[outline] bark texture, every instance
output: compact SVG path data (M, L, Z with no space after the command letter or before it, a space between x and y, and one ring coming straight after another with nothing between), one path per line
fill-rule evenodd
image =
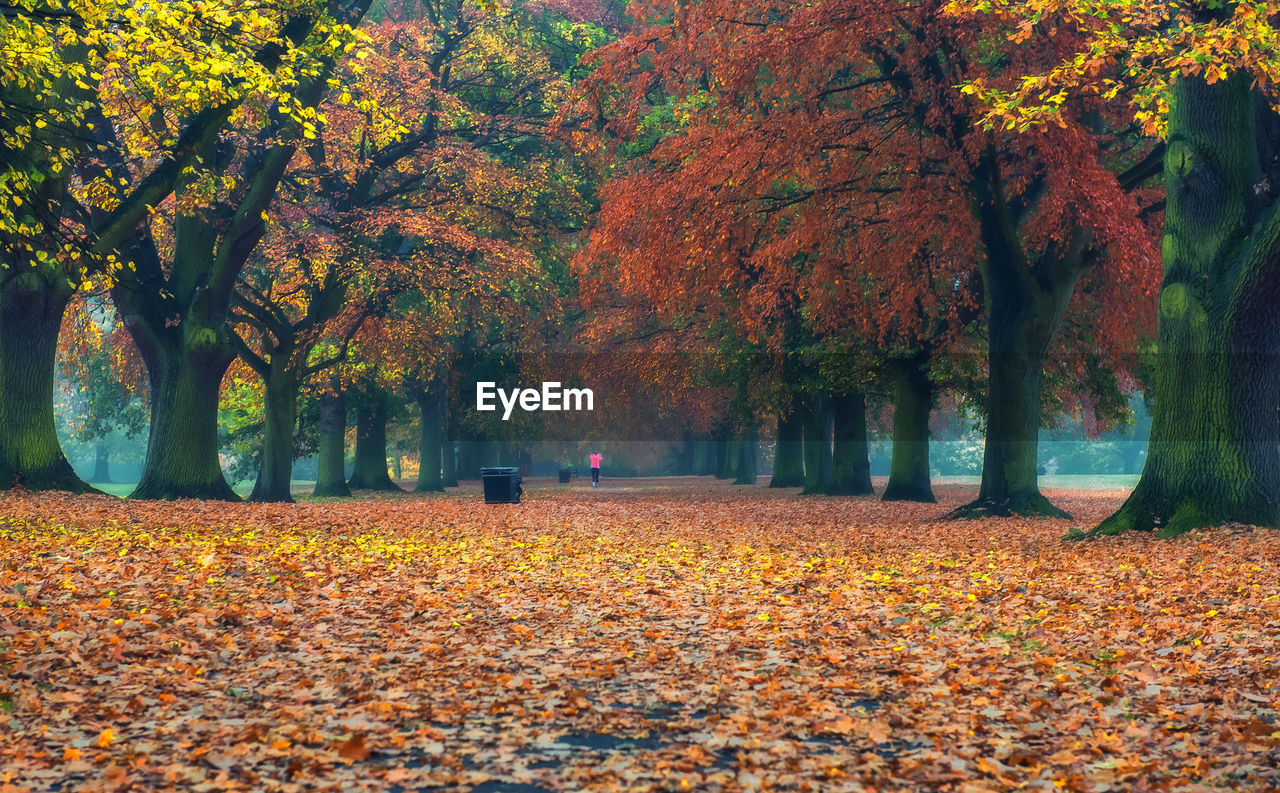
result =
M65 490L75 492L96 492L76 474L64 455L57 437L54 414L54 376L57 340L62 317L73 290L55 273L42 274L35 267L21 272L0 272L0 492L16 485L29 490Z
M1158 305L1158 347L1149 450L1140 480L1123 507L1093 530L1095 534L1114 534L1129 530L1158 530L1163 537L1229 522L1274 526L1280 524L1280 429L1275 415L1280 396L1280 208L1264 166L1275 164L1277 123L1250 88L1249 78L1238 75L1210 86L1195 78L1180 78L1173 89L1165 170L1167 200L1162 247L1164 274Z

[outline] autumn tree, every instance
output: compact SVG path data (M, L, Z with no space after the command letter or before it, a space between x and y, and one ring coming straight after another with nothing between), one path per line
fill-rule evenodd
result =
M213 0L198 8L185 3L136 4L111 0L64 4L36 1L9 8L0 18L5 47L0 57L0 238L4 239L0 268L0 470L0 488L19 480L25 487L83 489L57 445L52 410L54 359L58 328L72 293L87 279L123 273L116 252L193 167L236 112L248 102L300 109L292 98L292 69L301 45L322 21L310 3L286 4L269 10Z
M1076 101L1062 111L1063 126L1023 131L982 128L983 106L959 88L969 80L1042 61L1062 42L1056 30L1008 44L992 57L990 42L1004 42L996 23L955 19L941 2L910 4L857 0L812 5L784 2L749 4L726 0L669 9L645 6L638 15L650 22L602 51L585 96L610 119L604 127L630 146L649 146L643 158L632 158L602 191L603 207L587 255L626 262L622 282L693 303L725 288L741 295L739 316L759 327L779 326L800 283L835 284L863 267L878 270L891 281L908 276L920 240L973 263L981 279L988 360L987 443L980 497L963 514L1061 514L1038 492L1035 445L1042 421L1043 363L1079 280L1096 278L1113 287L1106 319L1116 337L1141 330L1135 310L1148 286L1155 253L1141 215L1145 183L1158 173L1159 155L1134 135L1129 118L1098 101ZM889 299L876 308L881 322L890 322L902 303ZM674 126L679 134L655 135L654 129ZM585 146L597 139L580 129Z
M969 88L987 99L992 124L1055 128L1060 114L1053 106L1064 101L1108 101L1134 114L1149 136L1168 142L1163 159L1166 201L1161 249L1164 273L1159 293L1152 428L1148 456L1140 481L1122 508L1093 531L1099 534L1158 529L1164 537L1229 521L1280 525L1280 437L1274 412L1280 402L1278 276L1280 258L1280 120L1276 78L1280 56L1273 37L1278 15L1272 6L1241 2L1116 3L1081 17L1058 5L1034 3L965 4L960 11L968 20L975 10L1005 20L1016 37L1057 24L1077 37L1055 64L1018 72L1021 82L974 81Z
M277 106L247 108L236 120L230 133L202 148L199 167L187 169L175 198L130 240L127 253L134 267L119 272L111 295L148 366L152 408L147 460L134 498L237 498L223 477L218 458L217 409L220 382L235 353L228 316L237 279L266 230L265 214L299 145L316 137L316 107L326 93L336 64L347 49L357 47L348 32L362 18L370 1L335 2L327 8L310 8L309 14L333 14L333 19L310 37L294 62L298 112ZM122 136L151 134L150 127L167 128L164 113L148 112L145 129L135 117L121 131ZM193 90L219 90L216 78Z

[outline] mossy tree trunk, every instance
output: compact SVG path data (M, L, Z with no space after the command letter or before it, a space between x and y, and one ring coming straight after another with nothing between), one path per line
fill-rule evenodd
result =
M65 490L75 492L94 491L75 472L63 454L56 432L54 409L54 379L57 341L63 315L73 290L57 269L46 271L17 261L7 270L0 270L0 492L17 484L29 490Z
M1280 524L1280 431L1275 413L1280 400L1280 208L1260 151L1260 142L1277 140L1277 120L1252 91L1248 75L1238 74L1210 86L1199 78L1179 77L1172 94L1165 171L1167 198L1162 248L1164 272L1158 307L1158 349L1153 396L1153 414L1147 459L1137 486L1119 510L1093 530L1097 534L1114 534L1128 530L1158 530L1163 537L1229 522L1274 526Z
M220 465L218 427L218 403L221 381L234 356L228 342L213 328L201 327L193 319L176 343L160 345L148 366L151 391L151 425L146 459L140 481L130 497L138 499L179 499L188 498L235 501L240 500L227 482Z
M357 406L356 441L352 473L347 486L352 490L401 491L401 488L390 478L387 461L387 443L386 438L387 406L385 398L379 394L363 395Z
M805 471L803 494L827 494L831 482L832 456L831 438L829 434L831 403L830 397L825 396L813 399L805 406L802 416L802 430Z
M320 395L318 410L318 456L317 479L313 495L319 497L349 497L351 493L346 481L345 460L346 408L344 393L337 391Z
M861 391L833 397L833 439L831 479L828 492L834 495L867 495L873 493L870 471L865 396Z
M882 501L910 501L932 503L936 500L931 488L929 464L929 420L933 408L934 394L933 385L929 378L927 357L915 357L891 362L895 384L892 456L889 479L882 497Z
M772 475L768 487L775 488L801 487L804 483L803 413L793 398L791 405L786 409L779 412L777 419L777 434Z
M421 424L419 473L415 492L442 492L444 488L442 465L442 457L445 411L444 403L446 396L442 388L434 387L420 392L417 397L421 415Z

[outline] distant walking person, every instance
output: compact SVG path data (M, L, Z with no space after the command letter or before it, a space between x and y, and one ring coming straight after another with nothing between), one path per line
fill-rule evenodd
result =
M600 472L600 468L603 458L601 454L594 453L589 456L591 469L592 485L593 488L598 488Z

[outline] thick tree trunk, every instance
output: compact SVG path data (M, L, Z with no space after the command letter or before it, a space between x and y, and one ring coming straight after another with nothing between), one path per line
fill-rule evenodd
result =
M734 484L747 485L755 485L758 477L759 432L754 420L750 420L741 437L737 442L737 457Z
M835 495L867 495L873 493L870 471L865 396L862 391L833 398L834 421L833 430L832 474L828 493Z
M829 418L832 407L830 398L824 396L809 403L804 409L802 429L805 472L803 494L827 494L831 481L832 459L832 446L829 431L830 423Z
M54 376L57 340L63 314L72 292L55 274L52 284L32 269L22 273L0 272L0 492L17 484L29 490L64 490L76 492L97 492L76 475L62 452L56 431L54 415Z
M352 494L346 483L345 460L346 407L344 396L340 391L335 394L325 394L320 397L318 424L319 436L317 481L312 495L319 497L348 497Z
M772 475L769 485L772 489L804 486L803 414L793 399L791 407L779 413L777 420L777 434Z
M347 486L352 490L401 491L400 487L389 476L387 461L386 426L387 418L386 405L382 398L372 397L361 401L357 409L357 432L353 470Z
M295 428L297 421L297 399L299 388L297 378L287 371L272 371L265 380L266 395L264 408L265 422L258 476L249 500L256 502L293 503L291 489Z
M1179 78L1172 97L1165 174L1167 201L1163 244L1164 276L1159 301L1156 374L1153 395L1153 415L1147 459L1137 486L1120 510L1094 529L1095 534L1113 534L1128 530L1158 530L1163 537L1229 522L1274 526L1280 524L1280 432L1275 414L1280 395L1280 203L1268 198L1261 173L1257 123L1276 124L1270 113L1256 116L1249 78L1239 74L1210 86L1197 78Z
M882 501L911 501L932 503L936 501L931 489L929 466L929 420L933 405L933 387L928 376L926 359L895 361L895 393L892 454L889 479L882 497Z
M94 470L90 480L91 482L104 484L111 483L109 465L109 449L105 443L100 443L95 446L95 453Z
M442 456L444 413L443 405L444 395L438 389L421 393L417 399L421 412L421 425L419 473L415 492L442 492L444 488L442 468Z
M152 414L146 461L139 484L130 497L137 499L178 499L189 498L234 501L240 500L227 482L220 465L217 414L221 381L233 357L228 347L218 342L213 331L198 330L184 334L181 343L157 351L157 359L149 365Z

